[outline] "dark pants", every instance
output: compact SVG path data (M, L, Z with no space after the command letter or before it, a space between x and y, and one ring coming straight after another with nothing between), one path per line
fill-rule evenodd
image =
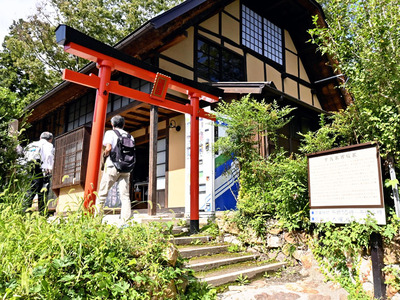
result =
M42 168L41 170L40 164L36 163L31 165L30 168L31 180L31 184L23 203L23 212L25 212L32 207L33 200L37 194L38 196L38 208L40 213L43 214L45 213L46 204L48 199L47 198L48 193L49 189L49 181L50 177L46 175L43 175ZM42 191L45 186L46 190Z

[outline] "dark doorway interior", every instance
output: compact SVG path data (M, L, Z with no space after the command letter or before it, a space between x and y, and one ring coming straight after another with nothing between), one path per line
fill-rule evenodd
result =
M148 185L149 163L149 144L147 143L136 146L136 165L134 170L131 175L131 197L132 209L142 209L147 208L148 192Z

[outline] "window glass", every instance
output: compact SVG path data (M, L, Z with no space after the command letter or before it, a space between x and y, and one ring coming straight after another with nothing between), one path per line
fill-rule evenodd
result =
M67 131L69 131L86 124L92 121L94 108L95 93L91 92L79 98L75 101L67 106Z
M247 47L281 65L283 64L283 56L282 29L259 15L244 5L242 5L242 44Z
M198 76L204 79L212 82L223 81L244 81L244 68L243 57L222 47L219 45L210 41L203 40L203 39L199 37L197 45L197 68Z
M165 188L165 177L159 177L161 178L157 178L157 184L156 186L157 190L164 190Z
M157 177L164 176L165 176L165 171L166 167L165 164L160 164L162 165L157 165L157 171L156 173Z
M166 162L166 152L164 151L160 152L158 152L157 155L157 164L162 164Z
M93 120L93 111L92 111L86 114L86 123L92 122Z
M157 190L161 190L165 189L165 185L166 167L166 159L167 155L166 148L166 139L161 139L157 141L157 169L156 173L157 181Z
M122 100L122 107L123 107L129 104L130 103L129 98L125 97L123 97Z
M88 150L90 135L88 129L84 127L82 128L62 136L55 139L55 158L52 188L55 189L76 185L83 185L84 183L86 171L86 166L85 162L87 162Z
M161 139L157 141L157 152L164 151L166 150L166 139Z

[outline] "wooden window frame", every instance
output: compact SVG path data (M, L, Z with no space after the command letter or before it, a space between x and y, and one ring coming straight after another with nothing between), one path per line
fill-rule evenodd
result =
M242 3L242 18L241 33L242 37L241 39L242 45L274 62L280 66L283 66L284 60L283 37L283 33L282 29L265 18L261 16Z
M244 65L244 58L240 55L204 37L199 35L197 38L196 52L197 76L210 82L225 81L232 82L245 80ZM236 67L239 71L235 73L231 70ZM233 60L237 60L234 63Z
M55 140L55 158L53 172L52 188L56 194L59 194L59 189L79 185L83 188L85 183L87 164L89 152L90 134L91 128L83 126L81 127L59 136Z

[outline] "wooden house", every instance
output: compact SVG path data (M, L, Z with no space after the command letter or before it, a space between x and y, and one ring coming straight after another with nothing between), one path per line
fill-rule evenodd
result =
M312 27L312 16L317 15L324 19L322 8L313 0L188 0L152 19L115 45L115 49L149 64L158 69L202 85L212 86L223 90L223 100L238 99L250 93L257 99L276 100L281 104L296 107L294 118L284 129L285 138L280 139L279 144L289 151L297 151L300 139L298 133L317 128L320 114L345 108L350 98L345 92L337 88L338 78L330 66L330 58L317 52L315 46L308 42L310 37L306 31ZM158 108L158 120L150 120L150 105L137 100L110 94L108 105L106 130L111 127L109 121L116 114L124 115L126 122L125 129L136 138L138 163L132 175L131 196L134 210L148 209L148 178L150 173L156 173L156 197L150 200L157 206L157 212L168 210L188 212L188 141L190 137L188 119L184 114L162 108ZM65 81L27 107L34 110L28 121L32 124L29 133L30 138L35 139L46 129L55 135L56 156L52 187L58 196L57 213L77 208L77 197L82 195L87 166L88 150L95 99L95 90ZM201 126L200 141L200 211L206 213L233 208L235 204L229 195L234 183L231 179L223 179L217 167L223 165L212 152L210 145L218 134L205 119ZM115 71L111 77L122 85L149 93L153 83ZM157 161L149 171L149 129L152 121L158 127ZM189 103L186 96L176 92L169 92L166 98L177 103ZM79 72L86 74L97 72L96 65L91 62ZM116 205L115 193L110 193L109 206ZM211 110L209 102L200 102L200 107Z

